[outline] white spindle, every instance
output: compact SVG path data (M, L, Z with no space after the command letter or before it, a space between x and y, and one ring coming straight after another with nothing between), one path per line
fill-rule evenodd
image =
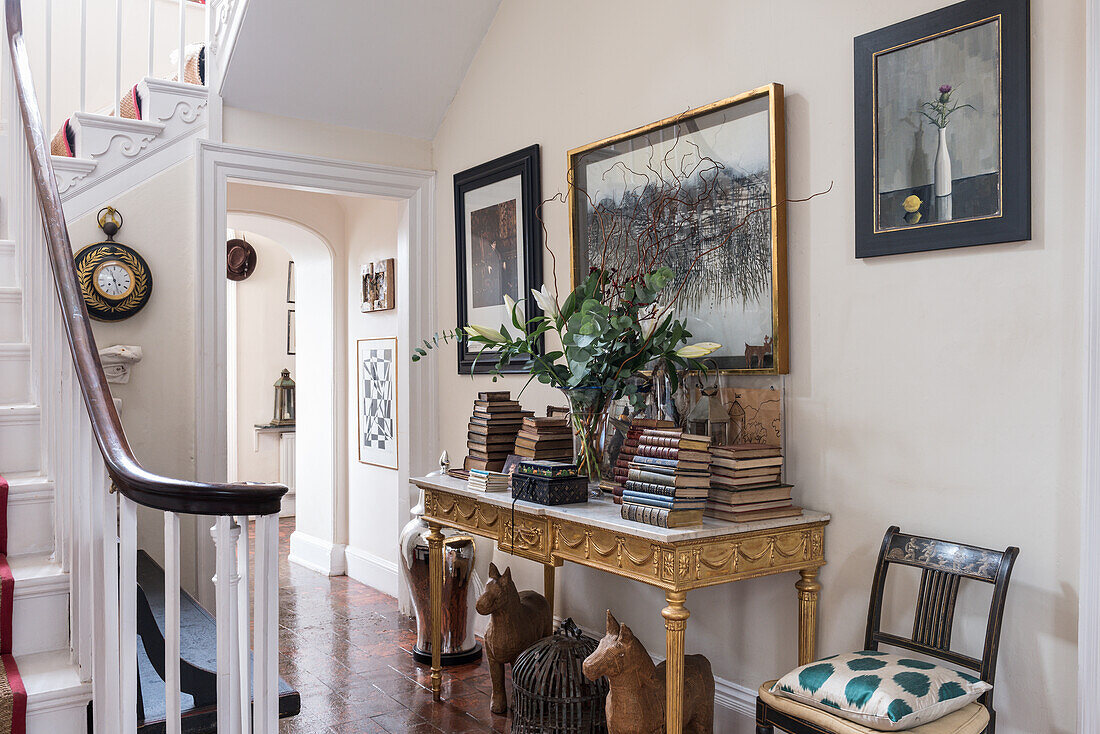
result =
M276 734L278 727L278 547L279 535L278 514L259 516L254 520L255 532L255 565L253 671L253 731L259 734Z
M166 734L180 734L182 730L180 684L180 527L178 514L165 511L164 547L165 552L165 669Z
M238 579L236 568L236 545L241 529L227 516L219 516L211 532L214 538L216 558L215 563L215 614L217 630L216 667L217 701L230 702L228 706L219 705L217 712L217 731L221 734L242 734L240 714L240 700L238 695L240 674L238 651L237 605Z
M184 82L185 68L186 60L185 55L186 33L186 0L178 0L179 28L178 76L177 81Z
M53 25L52 21L53 11L53 0L46 0L45 5L45 65L44 92L44 107L43 111L44 121L47 130L52 130L52 68L53 60L52 47Z
M80 0L80 11L79 15L80 37L79 71L80 75L79 84L80 93L79 108L80 111L86 111L87 97L87 4L88 0Z
M155 59L155 9L157 0L149 0L148 4L149 24L148 53L147 76L154 77Z
M242 529L237 544L237 565L239 578L237 600L237 636L238 664L240 672L238 690L239 709L242 731L246 732L250 731L250 705L251 697L250 652L248 644L250 636L249 581L249 516L240 516L236 519Z
M123 50L122 43L123 36L122 31L122 0L115 0L116 21L115 25L116 29L115 39L116 43L114 108L114 113L116 117L120 116L120 107L122 92L122 54Z
M120 531L119 552L119 621L120 627L119 640L120 678L120 720L122 724L121 732L136 732L137 724L137 611L137 584L136 573L137 551L137 505L119 492L119 527Z

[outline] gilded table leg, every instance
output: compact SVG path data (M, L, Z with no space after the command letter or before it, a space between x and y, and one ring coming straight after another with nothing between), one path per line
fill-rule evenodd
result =
M691 613L685 608L686 591L666 591L666 601L668 605L662 611L662 615L665 620L666 634L666 734L682 734L683 716L684 672L684 646L686 622Z
M548 564L544 566L544 595L548 602L553 615L555 600L555 591L556 569L554 565Z
M434 700L438 701L441 697L441 641L443 569L443 539L442 528L439 524L428 522L429 532L427 538L429 550L430 602L430 639L432 659L431 666L431 684Z
M799 614L798 665L804 665L814 661L816 656L817 606L818 594L822 587L817 580L818 568L800 570L800 579L796 583L799 599Z

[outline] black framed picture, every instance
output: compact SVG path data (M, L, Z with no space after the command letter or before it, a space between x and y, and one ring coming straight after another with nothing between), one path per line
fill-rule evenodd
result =
M855 38L855 179L856 257L865 257L1026 240L1031 238L1029 0L968 0Z
M515 331L505 303L505 295L517 301L521 323L540 313L529 292L542 286L542 232L537 213L541 197L539 146L536 144L454 175L456 231L457 309L459 327L475 324L496 329L505 324L510 331ZM458 369L460 373L486 373L495 365L496 358L488 351L478 359L478 351L460 342L458 348ZM504 372L527 372L529 360L513 360Z

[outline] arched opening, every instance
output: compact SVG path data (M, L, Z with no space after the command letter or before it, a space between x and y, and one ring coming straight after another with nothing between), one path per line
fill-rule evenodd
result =
M321 235L299 222L266 214L228 211L226 221L228 229L258 236L275 243L286 250L294 264L294 302L254 328L287 330L287 312L293 309L295 322L310 325L308 329L295 330L293 337L297 407L296 414L294 477L296 523L291 542L291 558L301 561L302 553L295 554L295 545L312 544L319 540L330 544L337 533L334 524L339 461L336 447L340 445L336 372L340 351L336 321L337 293L335 278L334 249ZM231 363L228 368L227 433L230 471L237 465L236 452L251 451L253 446L243 444L239 437L254 427L237 425L237 397L243 386L237 384L237 371ZM227 332L229 360L235 360L238 339L231 326Z

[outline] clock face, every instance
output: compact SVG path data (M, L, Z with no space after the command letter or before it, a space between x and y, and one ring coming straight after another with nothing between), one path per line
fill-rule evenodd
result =
M98 321L117 321L131 317L146 305L151 295L153 284L148 264L134 249L120 243L109 241L89 245L80 250L74 257L79 282L89 315Z
M107 261L98 267L93 276L93 285L100 295L110 299L123 299L132 292L135 280L133 272L129 268L119 261Z

